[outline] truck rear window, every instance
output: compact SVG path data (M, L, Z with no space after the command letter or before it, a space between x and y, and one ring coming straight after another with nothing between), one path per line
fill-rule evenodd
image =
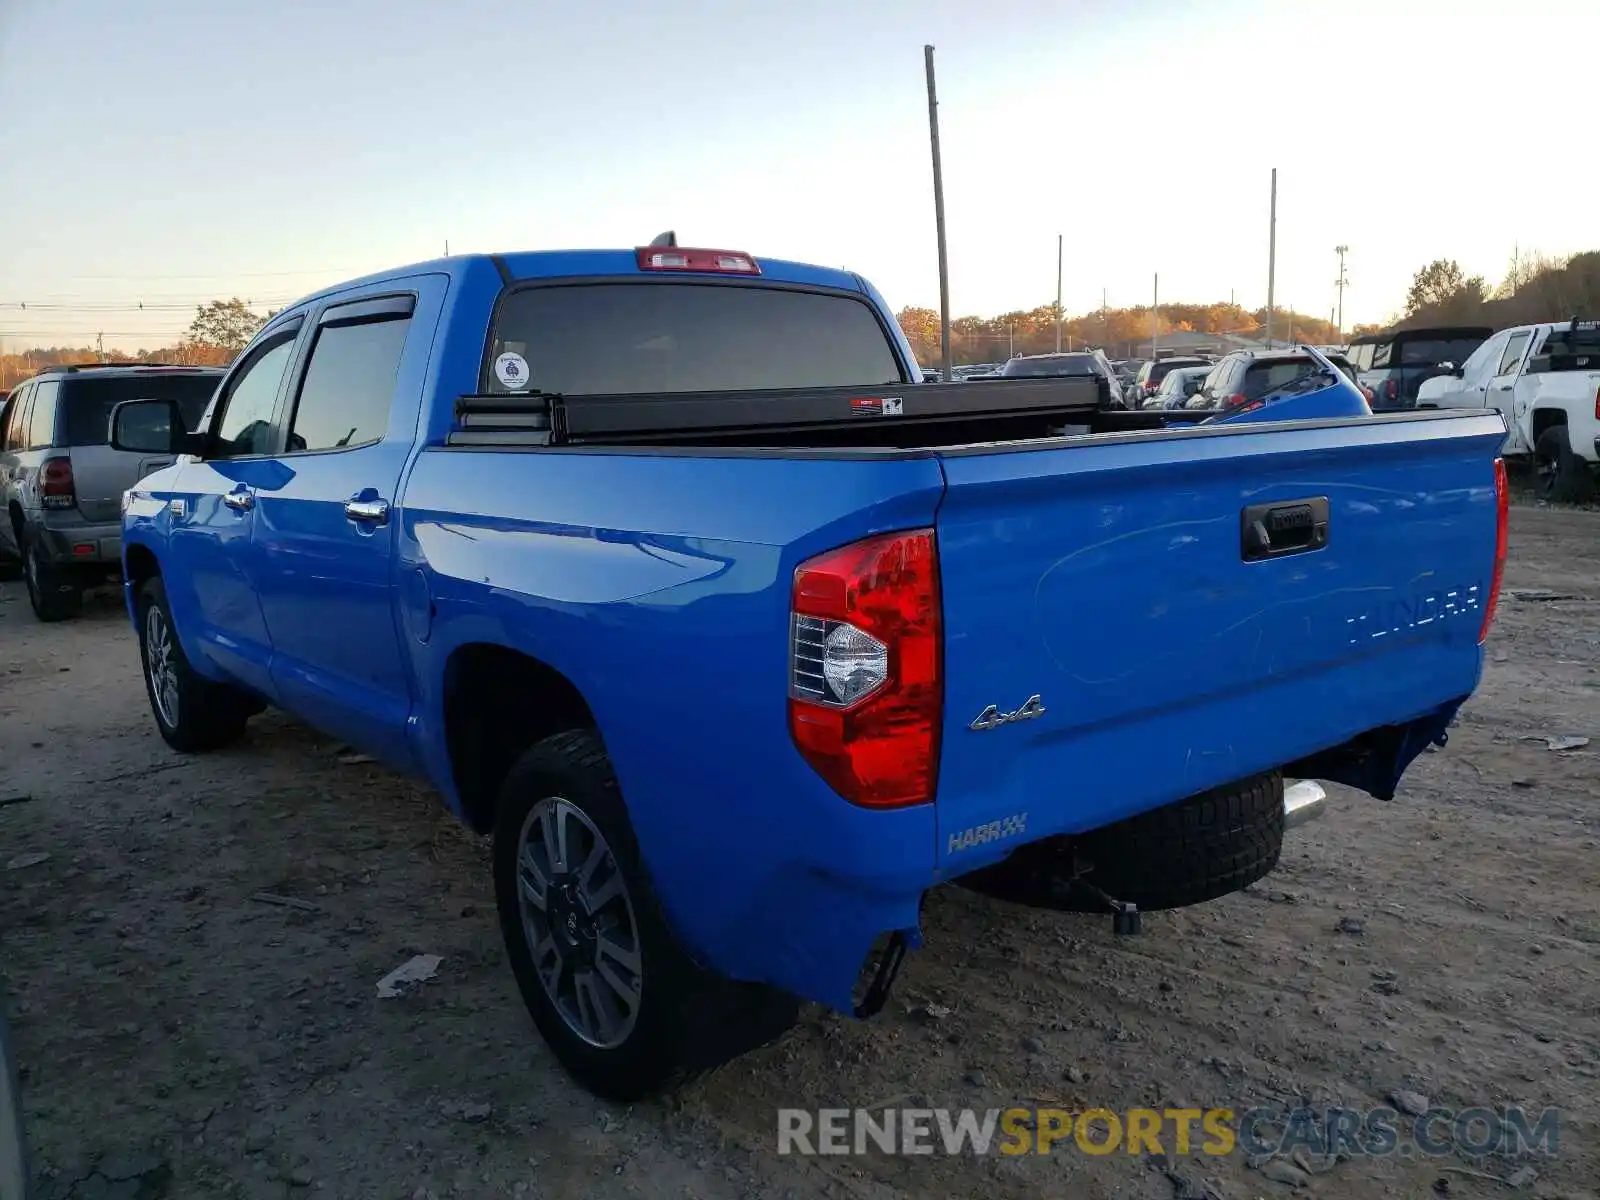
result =
M105 445L108 440L108 425L112 409L120 402L139 399L171 399L179 405L188 429L196 429L221 378L220 374L151 373L137 375L67 378L62 382L57 443L69 446Z
M568 396L811 388L906 382L888 336L868 304L850 297L765 286L671 283L611 283L530 287L505 296L495 320L484 390L511 391L494 368L503 355L521 356L531 389Z

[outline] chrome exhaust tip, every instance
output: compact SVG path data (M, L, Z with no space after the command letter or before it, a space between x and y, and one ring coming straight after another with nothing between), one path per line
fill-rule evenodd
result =
M1321 785L1313 781L1301 780L1286 785L1284 792L1285 829L1291 829L1323 816L1328 794Z

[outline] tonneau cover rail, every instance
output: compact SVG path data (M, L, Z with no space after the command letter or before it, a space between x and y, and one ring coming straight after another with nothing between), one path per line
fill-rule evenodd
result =
M997 380L978 385L963 383L917 383L801 389L688 392L647 395L590 395L571 397L539 392L467 394L456 399L456 428L448 437L449 445L564 445L692 442L696 439L737 434L841 429L876 421L899 426L1035 414L1061 416L1063 423L1089 424L1110 399L1106 382L1097 375L1035 379Z

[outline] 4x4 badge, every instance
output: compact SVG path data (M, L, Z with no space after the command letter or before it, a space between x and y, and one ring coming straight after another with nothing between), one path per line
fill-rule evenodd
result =
M1046 711L1039 694L1034 694L1019 709L1009 712L1000 711L996 705L990 705L979 714L968 727L976 731L983 731L993 729L1008 723L1034 719L1043 715Z

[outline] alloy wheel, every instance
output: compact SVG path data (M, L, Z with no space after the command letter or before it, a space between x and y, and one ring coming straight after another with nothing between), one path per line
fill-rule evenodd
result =
M617 860L602 832L582 810L563 797L548 797L535 804L522 825L517 846L517 891L524 935L540 984L566 1026L584 1042L599 1049L613 1049L625 1043L637 1024L642 998L642 960L639 927L630 895Z
M179 713L179 687L171 628L159 606L152 604L147 611L145 625L146 666L152 695L159 717L171 729L177 728Z

